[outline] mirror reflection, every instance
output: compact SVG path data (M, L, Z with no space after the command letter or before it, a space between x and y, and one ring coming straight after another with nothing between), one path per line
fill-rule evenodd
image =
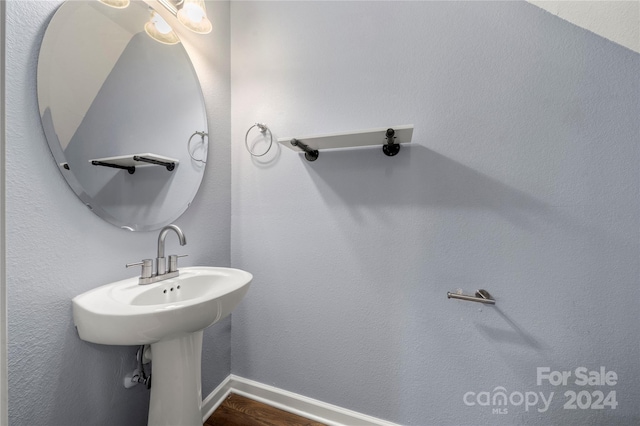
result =
M208 136L203 96L192 64L181 43L162 43L151 37L145 27L154 13L144 2L133 1L125 8L116 8L94 1L65 1L51 20L42 43L38 66L38 100L45 135L60 171L79 198L101 217L114 225L131 230L156 230L178 218L190 204L201 182L206 162Z

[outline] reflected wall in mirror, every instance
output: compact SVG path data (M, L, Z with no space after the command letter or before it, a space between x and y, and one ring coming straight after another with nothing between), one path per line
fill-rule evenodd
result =
M125 8L115 8L96 0L85 1L66 1L56 12L47 28L40 51L37 75L39 109L46 138L59 169L74 192L96 215L121 228L138 231L156 230L175 220L187 209L196 194L203 177L207 154L208 133L203 96L194 68L182 44L163 44L151 38L144 29L153 12L143 1L133 1ZM148 162L145 158L165 160L173 164L173 168ZM141 154L143 159L134 162L133 156Z

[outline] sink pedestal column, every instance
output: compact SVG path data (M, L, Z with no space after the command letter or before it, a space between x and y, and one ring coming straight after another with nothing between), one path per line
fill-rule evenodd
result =
M202 403L201 384L201 362L203 330L173 339L151 344L152 372L152 381L148 422L148 426L203 426L203 421L201 410Z

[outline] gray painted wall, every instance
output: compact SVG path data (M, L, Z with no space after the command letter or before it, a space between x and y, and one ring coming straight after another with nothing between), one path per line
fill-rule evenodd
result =
M39 119L35 84L38 50L47 24L60 1L8 1L7 6L7 55L6 220L9 363L9 415L11 425L145 425L149 392L140 386L129 390L123 389L122 378L135 367L135 348L94 345L80 341L73 326L70 301L73 296L100 285L131 276L135 272L124 269L124 264L153 254L156 246L157 232L131 233L110 225L88 211L72 192L58 171L45 139ZM183 250L191 256L181 260L183 265L230 265L230 163L229 2L210 2L208 6L214 25L213 33L198 39L185 36L190 42L188 48L200 76L208 111L209 129L213 131L209 151L209 162L203 183L189 210L175 222L184 230L189 242ZM203 394L207 396L230 372L230 323L228 319L206 331L203 354ZM183 249L169 236L166 248Z
M522 2L236 2L232 3L232 265L254 273L251 291L232 315L232 373L402 424L423 425L501 424L640 424L639 324L637 317L640 295L639 270L640 56ZM414 143L390 159L377 149L322 152L317 162L309 164L287 149L254 161L243 147L244 132L256 121L267 122L276 137L292 137L414 123ZM566 391L616 392L617 409L565 409ZM518 404L518 392L555 393L549 406L497 405L477 403L499 386ZM614 370L619 380L612 386L578 386L575 368ZM496 308L447 299L446 292L461 288L470 293L484 287L497 298ZM537 367L573 372L566 386L537 385ZM507 414L493 414L493 409L507 409Z

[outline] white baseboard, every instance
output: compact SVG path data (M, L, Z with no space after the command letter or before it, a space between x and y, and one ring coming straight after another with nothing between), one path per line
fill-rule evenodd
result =
M202 404L201 411L203 414L203 422L207 420L224 400L225 400L231 391L231 375L230 375L211 392L207 397L203 399Z
M230 393L234 393L266 404L297 415L332 426L399 426L399 425L320 401L271 386L233 375L230 375L210 394L202 402L203 420L207 420Z

